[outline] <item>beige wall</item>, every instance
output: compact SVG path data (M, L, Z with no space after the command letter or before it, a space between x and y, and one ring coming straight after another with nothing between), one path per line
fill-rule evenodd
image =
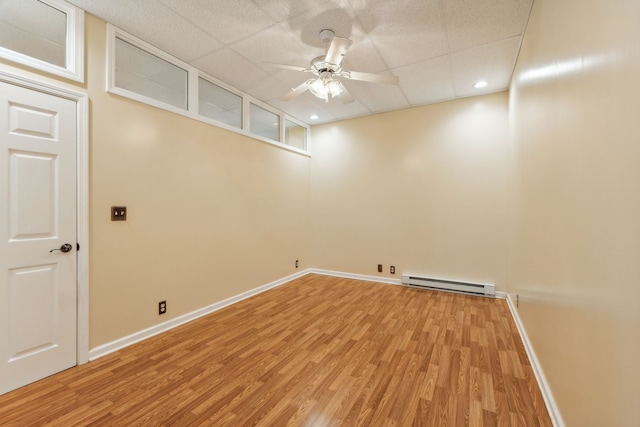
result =
M56 81L7 64L0 64L2 69L89 93L90 103L90 344L92 348L294 273L308 267L308 231L309 158L241 135L119 97L105 93L105 23L87 14L87 85ZM110 222L111 205L127 205L129 219L125 222ZM157 313L158 302L164 299L168 302L168 313L160 318ZM297 271L294 265L296 258L302 263Z
M102 21L88 17L89 66L88 73L91 109L91 346L102 344L178 315L186 313L294 273L295 259L300 259L302 270L308 257L308 224L309 158L241 135L105 93L105 29ZM128 222L110 222L111 205L128 205ZM158 318L157 302L167 299L168 317Z
M618 0L570 1L536 0L513 81L510 101L513 174L513 259L509 291L520 296L519 311L567 426L640 426L640 246L640 85L640 2Z
M379 263L385 266L382 276L399 278L401 273L410 272L436 277L495 283L499 289L506 290L506 229L508 137L508 95L505 92L354 119L313 127L312 187L311 196L312 250L312 267L378 276L376 268ZM396 276L389 275L389 265L396 266Z

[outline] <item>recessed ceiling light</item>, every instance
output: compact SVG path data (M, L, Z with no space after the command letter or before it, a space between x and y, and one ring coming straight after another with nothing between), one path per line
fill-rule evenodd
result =
M320 117L318 115L314 114L313 113L310 117L311 120L316 120Z
M481 80L477 82L472 86L477 89L478 89L487 87L489 83L487 81Z

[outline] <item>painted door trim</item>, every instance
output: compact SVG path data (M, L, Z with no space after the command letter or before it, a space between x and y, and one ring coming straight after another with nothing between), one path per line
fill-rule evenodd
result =
M89 196L89 176L88 167L89 163L88 148L89 100L87 95L11 74L0 70L0 81L73 101L76 103L77 143L77 163L76 167L77 175L77 198L76 202L77 216L77 242L80 248L77 252L77 347L76 352L78 365L89 362Z

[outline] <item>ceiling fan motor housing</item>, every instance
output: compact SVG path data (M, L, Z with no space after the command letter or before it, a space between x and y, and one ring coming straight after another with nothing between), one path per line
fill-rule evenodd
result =
M313 59L310 64L310 68L315 74L320 75L323 73L328 72L332 74L340 72L341 66L334 64L329 63L325 61L325 55L319 56Z

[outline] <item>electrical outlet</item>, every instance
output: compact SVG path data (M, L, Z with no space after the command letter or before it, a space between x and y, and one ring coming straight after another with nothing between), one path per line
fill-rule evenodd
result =
M299 260L295 260L295 268L299 268Z
M125 206L112 206L111 209L111 221L126 221L127 217L127 207Z
M167 310L167 305L166 300L164 301L160 301L158 305L158 309L159 315L165 314Z
M380 274L381 273L383 272L383 268L382 264L378 264L377 270Z
M395 274L395 266L390 266L390 274Z

